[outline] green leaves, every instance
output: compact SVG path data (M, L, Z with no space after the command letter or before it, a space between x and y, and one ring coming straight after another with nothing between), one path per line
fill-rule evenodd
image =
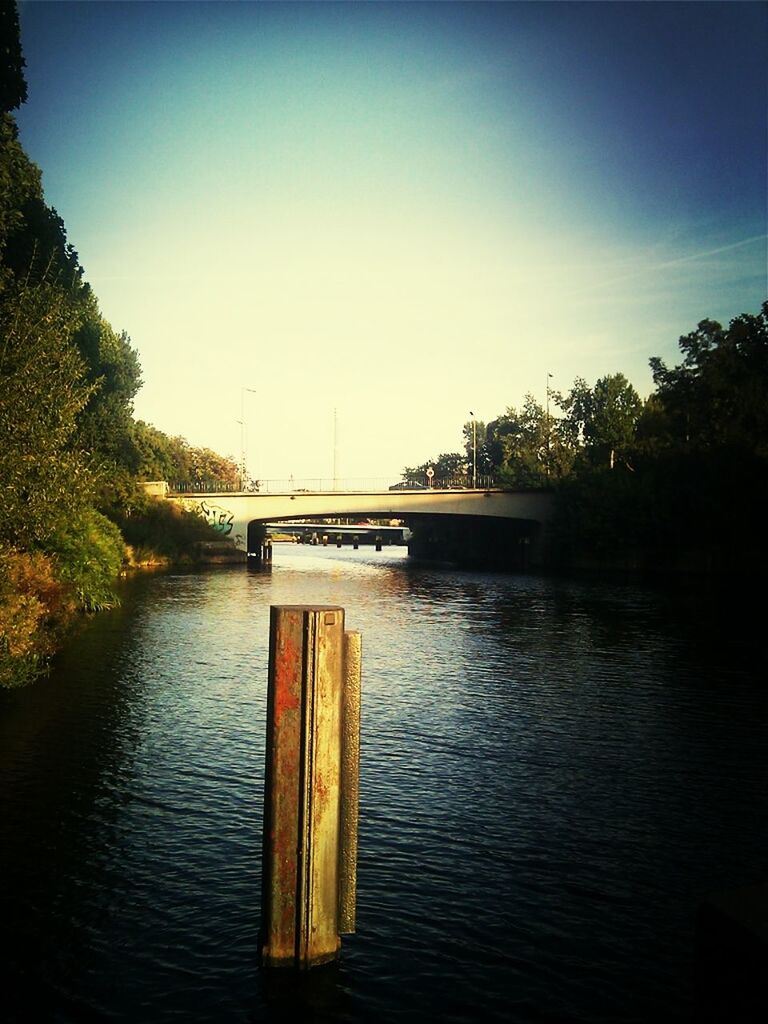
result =
M744 314L734 319L727 329L711 320L701 321L696 330L680 338L679 344L684 356L683 362L670 370L660 358L652 358L650 362L659 402L665 415L663 440L668 447L709 448L724 445L735 446L768 458L768 301L757 315Z
M79 324L79 313L71 299L55 286L45 283L30 286L14 285L7 289L0 305L0 541L26 549L45 545L71 508L87 502L90 477L87 458L74 445L78 419L95 387L84 382L84 364L71 339Z

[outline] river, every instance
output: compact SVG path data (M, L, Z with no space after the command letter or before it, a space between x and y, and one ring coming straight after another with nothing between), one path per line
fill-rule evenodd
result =
M272 573L250 575L242 568L151 574L125 581L121 607L85 622L47 677L25 690L0 693L0 882L3 888L3 1019L9 1021L248 1022L288 1020L299 1009L305 1021L618 1022L692 1019L695 909L711 890L768 881L767 701L760 639L739 637L694 594L674 595L639 586L411 567L402 548L343 550L277 545ZM269 605L337 603L364 639L358 931L344 938L341 962L303 975L259 969L257 955Z

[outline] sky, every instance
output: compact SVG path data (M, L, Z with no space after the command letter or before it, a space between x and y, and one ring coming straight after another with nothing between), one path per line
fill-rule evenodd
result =
M61 215L107 321L130 336L144 370L135 415L170 434L248 462L248 474L264 479L398 480L401 469L461 448L470 413L486 423L531 394L544 406L547 386L566 393L578 376L591 385L604 374L623 373L644 398L652 390L649 357L679 363L678 339L707 317L725 324L742 312L756 313L767 297L768 7L765 3L567 2L427 3L175 2L35 2L19 3L29 100L17 113L22 144L42 170L46 200Z

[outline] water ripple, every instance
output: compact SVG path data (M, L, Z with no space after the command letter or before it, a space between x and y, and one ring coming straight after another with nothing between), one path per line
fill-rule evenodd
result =
M647 589L408 568L396 553L276 548L273 575L254 577L237 570L159 575L127 584L123 606L88 623L49 679L26 691L0 695L0 871L6 885L4 924L14 944L7 963L7 1004L24 999L17 1020L165 1022L285 1020L298 1011L306 1021L613 1021L684 1020L688 1017L696 903L711 889L761 880L768 830L766 696L757 671L745 662L701 652L702 623ZM268 616L270 603L333 603L346 607L348 627L363 631L364 663L358 933L345 939L342 963L289 981L257 967Z

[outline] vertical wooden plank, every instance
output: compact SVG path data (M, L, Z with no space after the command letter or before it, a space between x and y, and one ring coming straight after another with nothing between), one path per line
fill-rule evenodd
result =
M344 661L342 713L341 792L339 908L339 934L353 934L356 924L356 897L359 803L361 685L362 641L360 632L351 631L344 634Z

